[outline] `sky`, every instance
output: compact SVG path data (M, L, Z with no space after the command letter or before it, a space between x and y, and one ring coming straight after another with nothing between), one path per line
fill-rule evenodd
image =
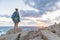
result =
M46 0L46 4L44 4L45 3L45 1L42 1L42 3L39 3L39 4L35 4L38 3L38 1L36 2L35 1L29 0L29 4L28 1L25 0L0 0L0 26L13 26L13 22L11 18L12 13L15 11L14 9L17 8L19 9L19 12L21 17L22 16L21 18L21 22L20 23L19 26L40 26L41 27L41 26L48 26L54 24L56 22L56 23L59 23L60 22L60 0L57 1L52 1L52 0L50 0L48 1ZM24 17L21 14L20 10L23 10L26 11L29 10L29 11L32 11L32 10L35 11L37 15L39 15L38 17L35 17L36 15L34 16L34 13L32 17L31 16L26 16L26 17ZM40 5L39 7L37 5ZM39 14L37 14L38 12ZM53 4L53 3L55 3ZM43 12L41 13L41 12ZM23 15L25 15L23 14ZM28 13L29 14L29 13ZM42 14L42 15L41 15Z

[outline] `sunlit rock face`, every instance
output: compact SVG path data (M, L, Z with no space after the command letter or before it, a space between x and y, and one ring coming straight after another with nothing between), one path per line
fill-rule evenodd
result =
M57 34L60 38L60 22L59 24L55 23L55 24L48 27L47 29L53 33Z
M47 30L43 30L41 31L44 39L47 40L60 40L60 37L59 37L55 34Z

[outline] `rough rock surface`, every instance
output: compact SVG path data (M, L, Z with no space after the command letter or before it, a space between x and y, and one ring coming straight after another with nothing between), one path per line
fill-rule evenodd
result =
M47 30L42 30L44 31L41 31L43 35L46 40L60 40L60 38L55 34Z
M17 40L19 38L17 38L20 33L16 33L18 34L12 34L5 36L5 39L3 40Z
M13 34L2 36L0 36L0 40L17 40L18 38L18 36L22 36L18 34L22 34L20 33L15 33L17 34Z
M7 35L11 34L15 34L13 29L12 29L8 30L9 31L5 34ZM22 32L22 29L20 28L18 28L18 32L16 33L21 32Z
M48 27L47 30L52 31L50 32L54 33L60 37L60 22L59 24L55 23L55 24Z
M0 40L4 40L4 37L0 36Z
M45 29L34 30L27 32L29 31L22 31L22 29L21 28L17 29L20 30L16 33L14 33L13 29L8 30L8 31L5 36L0 36L0 40L60 40L60 24L56 24L55 22L55 24L45 28Z
M29 40L29 36L27 31L23 31L22 33L21 31L21 36L20 40Z

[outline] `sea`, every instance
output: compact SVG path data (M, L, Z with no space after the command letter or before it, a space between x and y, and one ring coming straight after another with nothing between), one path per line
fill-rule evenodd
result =
M11 29L13 29L13 27L11 26L6 27L8 26L0 26L0 35L2 35L6 34L7 31ZM25 26L20 26L19 28L23 29L21 30L23 31L27 31L38 30L40 28L31 26L30 27L28 26L29 27Z

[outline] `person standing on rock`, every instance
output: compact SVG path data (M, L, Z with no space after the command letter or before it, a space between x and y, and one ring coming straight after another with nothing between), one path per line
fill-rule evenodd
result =
M20 21L19 12L18 13L18 8L15 8L15 13L14 11L12 16L13 17L11 17L14 23L14 32L17 32L18 30L18 25Z

